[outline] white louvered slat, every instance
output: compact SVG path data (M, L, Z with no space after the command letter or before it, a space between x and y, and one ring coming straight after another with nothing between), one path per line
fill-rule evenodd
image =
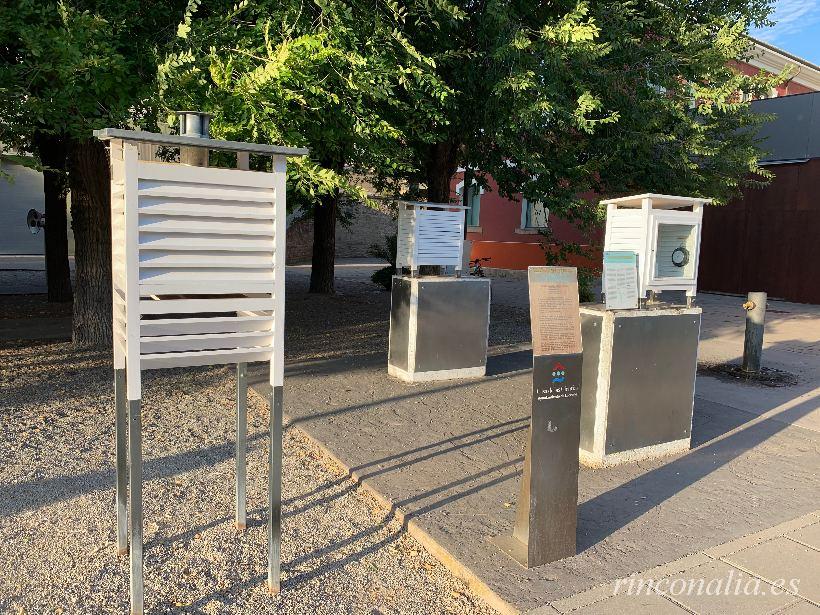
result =
M165 284L140 283L140 297L148 297L158 295L165 295L178 294L195 296L196 295L206 295L211 296L215 294L234 295L270 293L273 288L273 282L250 282L239 280L231 281L197 282L177 282Z
M142 253L143 250L206 251L253 252L273 252L273 238L262 238L258 237L248 238L244 237L206 236L193 236L182 234L176 234L165 236L159 236L151 234L146 234L140 237L139 249Z
M249 219L272 220L275 216L274 209L271 203L264 203L249 205L238 202L226 202L212 201L205 199L197 200L185 199L142 197L140 204L140 214L186 216L223 218L238 220Z
M173 233L190 234L201 234L255 236L273 236L273 228L269 220L239 220L199 217L187 217L139 214L140 233L154 233L169 234Z
M243 348L270 347L273 340L273 335L271 331L265 332L249 332L172 335L148 337L141 337L141 353L146 354L172 352L186 352L206 350L227 350Z
M270 331L273 324L273 316L237 316L235 317L204 317L143 320L141 324L141 332L143 336L156 336L180 334L233 333L257 331Z
M272 346L256 348L244 348L228 350L203 351L176 353L164 353L148 354L140 356L140 365L142 370L181 367L228 364L244 362L266 361L271 360L274 348Z
M140 256L140 268L145 269L157 267L166 268L191 267L251 269L265 269L270 270L270 266L273 256L272 252L241 252L234 254L230 252L206 251L185 252L157 251L144 251Z
M161 300L141 299L139 305L140 313L145 315L200 313L218 313L222 314L236 312L242 310L274 310L276 301L270 296L265 297L239 297L217 298L177 299L165 299Z
M139 162L139 177L143 182L151 181L169 183L183 183L187 182L196 184L204 190L217 190L223 187L237 187L246 191L258 188L273 189L275 182L275 173L253 172L238 172L232 169L228 169L147 162Z
M258 203L271 203L271 198L267 191L256 191L244 190L238 187L225 187L215 188L193 184L179 183L156 184L152 182L140 182L139 196L142 198L147 197L171 197L179 199L203 199L234 202L238 201Z
M268 269L235 269L225 268L221 269L199 268L148 268L140 267L140 283L154 283L199 282L207 283L212 282L230 281L239 279L247 281L262 282L272 282L274 277L273 272Z

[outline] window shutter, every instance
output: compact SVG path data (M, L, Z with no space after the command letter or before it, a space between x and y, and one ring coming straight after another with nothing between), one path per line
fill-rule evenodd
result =
M530 202L529 226L533 228L547 228L548 222L549 210L544 206L543 202Z

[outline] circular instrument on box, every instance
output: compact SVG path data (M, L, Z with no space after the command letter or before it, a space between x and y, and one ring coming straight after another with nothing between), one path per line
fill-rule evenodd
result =
M690 256L689 251L683 246L679 246L671 253L671 258L673 265L680 268L685 266L689 262Z

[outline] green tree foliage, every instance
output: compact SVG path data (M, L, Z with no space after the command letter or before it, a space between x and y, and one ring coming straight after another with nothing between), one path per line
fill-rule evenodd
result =
M314 252L311 289L320 292L333 291L333 239L340 192L366 200L366 194L355 180L362 174L405 176L414 171L414 156L404 145L410 136L421 141L436 138L429 128L442 121L441 104L448 93L434 73L434 64L409 45L401 30L402 15L398 6L390 2L263 0L235 4L227 2L191 0L183 22L179 25L177 49L167 57L160 71L160 93L166 108L193 107L213 112L212 131L215 137L310 147L311 157L292 160L289 166L290 199L298 205L314 208Z
M62 175L68 158L77 199L78 288L92 270L108 267L103 253L83 253L81 247L99 243L89 228L107 228L107 196L93 170L99 159L91 129L133 123L150 129L156 117L153 94L158 91L163 110L190 106L215 113L212 132L217 137L311 147L312 157L292 161L289 185L291 202L313 209L315 240L311 289L332 292L335 225L341 195L365 197L357 178L369 175L380 185L426 186L429 200L449 200L449 178L461 166L483 183L485 172L496 179L503 194L520 194L543 201L554 215L592 226L601 212L582 196L611 195L647 190L708 196L724 202L750 179L766 180L766 174L756 165L755 118L737 92L764 93L783 77L745 76L731 69L732 61L746 52L748 25L765 23L769 0L560 0L548 3L519 0L278 0L176 0L20 0L0 11L0 142L36 153L44 167ZM95 290L75 315L105 304L104 284L95 280ZM55 179L51 194L65 190Z
M663 3L654 1L509 2L505 0L456 0L447 8L441 6L435 20L421 19L410 8L406 34L413 45L436 62L437 73L454 93L445 100L446 121L430 128L440 136L435 143L413 143L421 171L414 179L427 184L430 200L445 201L450 198L449 180L459 166L482 182L484 173L494 177L503 195L517 194L544 201L552 214L589 227L601 222L595 195L614 195L645 190L707 196L725 203L744 183L766 180L767 174L756 165L759 153L754 136L759 119L739 94L762 95L785 76L745 76L731 66L746 53L748 24L764 24L770 3L765 0L683 0Z
M396 264L397 260L397 234L394 233L387 236L382 244L375 243L370 246L367 253L371 256L388 262L388 265L375 271L371 276L371 280L376 284L381 286L386 290L391 290L392 286L392 277L396 274L397 270Z
M178 1L142 0L18 0L0 7L0 143L34 153L44 170L46 201L46 256L50 282L55 264L59 267L67 284L68 274L65 238L65 193L70 184L72 196L72 216L76 249L77 281L74 310L74 341L81 345L110 344L111 325L109 197L107 160L101 144L92 138L93 129L144 122L153 115L149 103L154 92L158 50L173 36L185 4ZM49 245L59 239L61 254L50 254Z

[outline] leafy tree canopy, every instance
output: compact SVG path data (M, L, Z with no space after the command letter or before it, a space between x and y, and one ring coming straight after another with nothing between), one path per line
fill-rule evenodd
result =
M356 174L377 172L402 176L413 172L414 156L403 146L410 137L425 142L436 138L431 127L445 120L441 107L449 92L435 73L434 61L418 53L401 31L401 7L391 2L264 0L234 4L228 2L191 0L183 22L179 25L177 46L161 66L159 86L165 108L193 107L213 112L212 133L220 138L310 147L311 159L293 160L289 167L291 188L301 203L314 204L323 196L339 190L360 198L367 196L353 180Z
M646 190L707 196L724 203L751 177L765 179L767 174L757 166L758 151L754 128L762 119L752 113L740 93L765 94L785 75L744 75L731 68L734 60L748 54L748 25L765 23L770 9L768 0L682 0L670 2L647 1L513 2L505 0L463 0L453 14L442 9L435 20L408 20L407 36L413 46L436 62L437 72L453 93L445 102L446 121L437 125L439 142L413 144L424 172L418 175L438 201L449 196L449 178L458 166L494 177L502 193L544 200L554 214L590 224L598 218L599 210L581 197L590 193L615 194Z
M0 10L0 142L31 151L34 134L43 134L70 139L87 139L94 129L145 121L146 107L153 90L158 48L169 35L182 12L178 2L162 2L158 0L107 0L65 1L20 0Z

